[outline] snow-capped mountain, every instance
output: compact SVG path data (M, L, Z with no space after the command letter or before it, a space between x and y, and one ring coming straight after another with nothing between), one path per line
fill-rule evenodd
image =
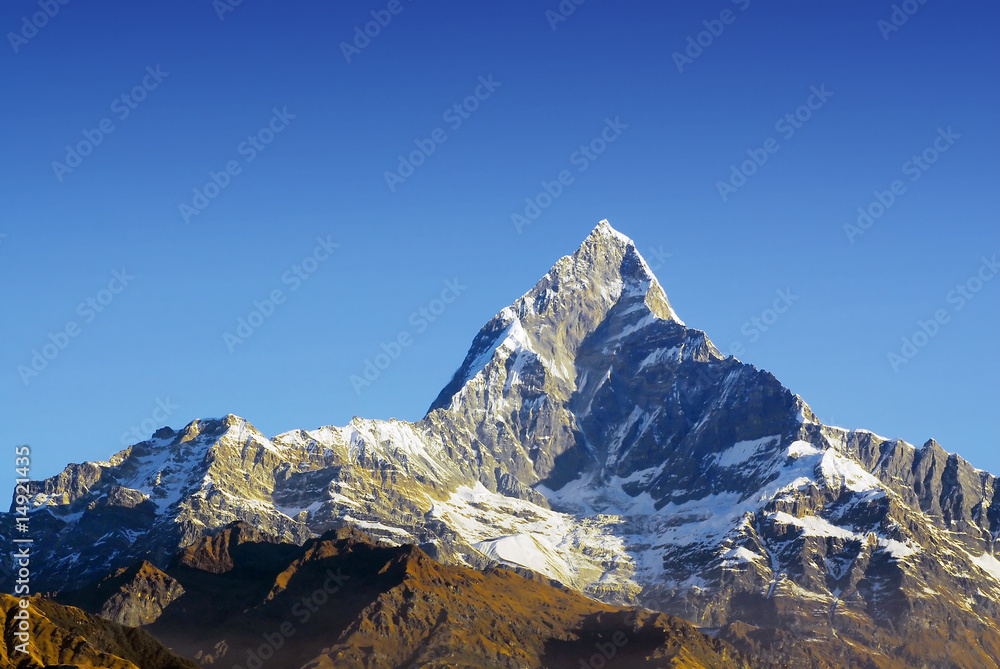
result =
M165 428L103 462L70 465L58 476L31 484L38 581L51 589L75 587L144 558L159 565L181 547L238 519L278 539L300 542L346 523L393 543L415 543L443 562L481 567L498 563L531 570L610 603L640 604L679 615L769 656L817 665L998 667L1000 598L1000 505L996 479L930 441L918 448L865 431L821 425L806 403L766 372L721 354L704 333L684 325L632 241L601 221L576 252L559 260L534 288L498 314L480 331L459 370L418 423L356 419L346 426L294 431L268 439L241 417L194 421L178 433Z

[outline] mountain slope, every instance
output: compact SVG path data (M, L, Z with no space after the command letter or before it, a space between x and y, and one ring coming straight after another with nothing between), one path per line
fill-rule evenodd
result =
M20 609L18 598L0 594L0 625L4 631L0 651L0 662L10 669L34 669L42 667L76 667L83 669L195 669L198 664L175 656L146 632L121 626L71 607L62 606L43 599L32 598L28 610L30 614L30 642L26 647L29 653L22 653L17 647L23 642L15 636L15 616Z
M282 540L297 542L348 523L396 544L412 543L447 564L481 567L497 564L541 574L606 602L642 605L683 616L748 646L817 665L998 667L1000 635L996 622L1000 600L1000 505L996 479L930 441L920 448L862 431L822 425L805 402L766 372L721 354L705 334L682 323L632 241L602 221L575 253L559 260L533 289L496 315L477 335L464 362L420 422L354 420L347 426L289 432L269 440L238 416L192 423L179 433L166 429L104 462L72 465L59 476L30 485L46 587L73 587L144 558L162 568L177 549L232 521L243 520ZM814 640L807 646L788 644L785 635Z
M146 629L186 655L211 664L254 666L254 656L277 667L328 667L486 667L518 669L525 667L575 667L597 655L607 667L685 666L742 669L750 667L749 660L723 642L697 632L691 625L665 614L607 606L536 579L532 581L500 568L480 571L442 565L414 546L393 547L375 542L362 533L345 528L298 546L272 543L243 525L235 524L179 553L166 571L185 589ZM148 591L141 583L121 590L119 601L133 608L143 605ZM108 608L99 598L91 601L93 607Z

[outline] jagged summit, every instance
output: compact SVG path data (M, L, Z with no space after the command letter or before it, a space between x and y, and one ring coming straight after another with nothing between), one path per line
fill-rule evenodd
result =
M608 220L609 219L601 219L591 233L591 237L596 236L594 235L601 236L612 237L626 244L633 244L632 239L623 233L613 228Z
M594 282L613 296L643 297L650 310L658 317L683 324L670 305L665 292L631 238L616 230L605 220L600 221L574 254L560 259L534 289L520 299L524 300L540 289L549 277L565 279L571 283L575 280L581 283Z
M489 363L504 364L509 360L519 361L518 371L539 363L550 376L559 377L571 387L576 383L575 357L587 339L602 327L611 328L610 321L616 320L619 332L641 328L659 321L684 326L671 306L665 292L630 238L611 227L607 220L602 220L574 253L559 259L534 287L509 306L500 311L477 335L462 365L432 404L430 410L447 407L461 390L478 375L486 373Z

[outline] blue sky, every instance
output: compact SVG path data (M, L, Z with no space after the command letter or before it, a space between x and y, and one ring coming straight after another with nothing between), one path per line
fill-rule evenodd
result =
M616 3L588 0L564 17L557 2L243 2L237 6L190 0L171 3L53 3L11 0L0 10L3 158L0 168L0 272L4 281L0 441L12 451L0 484L10 485L15 443L34 446L34 477L53 475L68 462L107 458L156 423L179 427L196 418L236 412L267 433L345 423L354 415L417 420L457 368L479 326L525 291L604 218L637 241L684 321L707 332L720 349L770 371L809 402L824 421L921 443L932 436L981 467L1000 472L996 423L1000 284L989 265L999 252L996 3L929 0L895 10L890 2L804 2ZM401 334L408 343L369 386L355 388L350 379ZM539 195L562 175L570 177L554 200ZM859 207L876 215L856 229ZM399 160L416 152L412 174ZM518 229L515 214L538 216Z

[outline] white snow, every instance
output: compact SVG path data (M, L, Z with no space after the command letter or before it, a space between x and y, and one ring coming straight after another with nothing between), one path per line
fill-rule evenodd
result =
M769 515L776 523L787 525L792 525L802 529L804 537L829 537L853 540L864 541L867 535L859 533L854 530L835 525L823 518L814 515L798 518L783 512L776 512ZM889 554L893 559L902 560L917 554L919 550L899 541L887 538L880 535L875 535L876 545L879 549Z
M919 551L899 541L878 536L878 546L896 560L902 560L914 555Z
M637 587L631 579L633 563L627 552L622 538L612 533L612 528L623 521L615 516L598 516L585 523L571 515L543 508L529 502L491 492L478 481L474 487L461 486L446 499L434 502L430 515L448 524L467 542L485 555L500 562L521 565L586 592L592 592L594 587L612 584L630 590Z
M542 485L535 486L535 490L543 495L556 507L567 509L576 514L591 516L597 515L616 516L642 516L656 513L652 497L646 492L634 497L624 492L623 485L632 481L652 478L663 466L636 472L627 478L613 477L603 486L595 485L593 472L588 473L568 483L556 492Z
M988 553L985 553L980 556L972 558L972 561L984 571L986 572L997 581L1000 582L1000 562L992 555Z
M736 563L754 563L766 559L762 556L753 552L746 548L741 546L729 550L723 553L721 557L724 565L728 565Z
M633 245L633 240L624 234L612 227L607 219L602 219L595 228L594 232L613 237L614 238L626 245Z
M817 537L833 537L847 539L855 539L860 537L853 531L834 525L825 519L817 516L807 516L799 518L783 512L776 512L770 515L776 523L795 526L802 529L804 536Z
M610 466L617 460L625 438L629 433L632 427L643 415L643 411L641 407L636 404L628 417L615 431L610 437L610 441L608 445L608 457L607 461Z
M449 460L442 453L442 445L437 441L425 438L414 425L392 419L388 421L361 419L355 418L345 430L347 449L346 453L349 460L356 462L366 457L371 457L385 462L406 473L418 474L439 481L447 480L450 471Z
M610 340L613 341L624 338L646 327L651 324L661 320L658 316L651 312L650 312L637 320L637 321L622 328L621 332L618 333Z
M658 348L645 357L641 362L637 371L641 371L645 368L665 361L674 357L674 362L680 362L681 347L675 346L668 348Z
M462 382L463 386L484 372L490 363L495 360L502 362L512 355L516 355L522 352L529 352L537 356L532 346L530 339L514 309L510 307L506 307L493 318L505 323L505 327L496 335L492 344L477 355L466 371ZM462 393L457 393L452 399L453 406Z
M304 507L291 507L275 504L275 508L282 513L290 518L294 518L303 512L312 514L319 510L324 504L324 500L318 500ZM358 506L357 502L342 495L336 494L332 494L331 501L352 506Z
M844 556L829 556L824 558L824 565L831 576L837 580L841 579L847 572L854 562L854 559Z
M556 546L547 538L536 534L521 533L475 543L473 547L488 557L499 562L521 566L564 583L570 583L574 581L573 569L557 554Z
M854 492L861 492L880 488L883 486L880 481L856 463L831 449L825 452L820 464L820 470L825 481L831 489L846 488Z
M822 454L822 451L811 443L799 440L794 442L788 447L787 452L788 457L797 458Z
M511 322L497 335L492 345L481 352L473 361L466 373L465 382L477 376L483 369L494 357L498 349L505 343L513 328L515 323L520 323L509 307L500 312L503 315L510 314L511 318Z
M393 535L404 540L412 540L413 538L410 533L402 529L377 522L366 521L353 517L348 514L343 517L344 520L358 527L363 530L367 530L376 531Z
M610 377L611 371L610 365L596 383L591 383L589 373L585 371L578 385L578 392L580 396L586 398L584 407L579 414L579 418L581 419L589 415L591 411L593 401L602 386L607 382Z
M759 439L739 442L718 454L716 464L721 467L731 467L743 464L752 459L760 452L766 452L767 448L780 439L780 435L763 437Z
M797 413L796 418L799 423L804 425L807 424L816 424L815 422L807 419L805 415L804 405L803 403L803 407L800 407Z

